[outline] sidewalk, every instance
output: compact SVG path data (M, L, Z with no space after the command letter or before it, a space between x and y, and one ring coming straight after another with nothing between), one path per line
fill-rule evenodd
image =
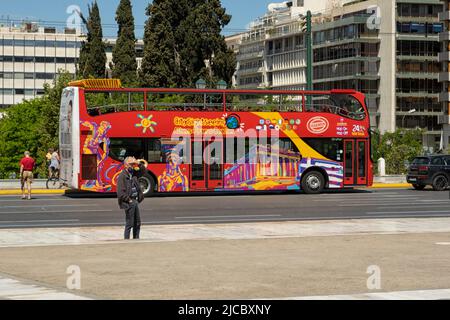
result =
M81 290L73 292L79 297L96 297L118 299L311 299L319 298L334 299L336 294L345 299L439 299L450 298L450 268L448 264L450 260L450 218L433 218L429 219L396 219L270 223L259 223L216 225L146 226L139 241L121 241L122 228L39 229L25 230L0 230L0 274L38 282L40 288L55 288L60 292L64 292L68 275L66 271L69 266L78 266L81 272ZM381 290L368 290L369 267L378 266L381 271Z

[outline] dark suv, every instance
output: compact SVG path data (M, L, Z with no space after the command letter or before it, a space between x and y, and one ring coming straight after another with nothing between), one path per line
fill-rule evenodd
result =
M450 155L431 155L429 156L423 156L415 158L409 168L407 176L407 182L412 184L415 189L422 190L428 185L432 186L434 190L439 191L445 190L449 187L450 175Z

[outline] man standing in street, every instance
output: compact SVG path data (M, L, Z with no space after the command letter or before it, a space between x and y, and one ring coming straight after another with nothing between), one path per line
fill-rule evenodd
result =
M141 223L139 208L139 203L143 202L144 196L139 184L137 178L134 174L135 171L139 170L139 162L133 157L127 157L124 161L124 170L119 174L117 182L117 195L120 208L125 210L126 222L124 236L125 239L130 239L130 234L132 228L133 230L133 239L139 239Z
M35 160L30 156L30 152L26 151L23 158L21 159L20 164L20 175L21 181L22 199L26 199L25 192L25 182L27 185L28 195L27 199L31 201L31 186L33 178L33 172L35 165Z

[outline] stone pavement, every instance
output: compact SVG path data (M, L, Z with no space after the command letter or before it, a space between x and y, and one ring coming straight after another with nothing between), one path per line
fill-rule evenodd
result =
M257 239L290 238L334 236L353 235L421 233L441 233L450 232L450 218L400 218L396 219L360 219L316 221L280 222L253 223L223 224L146 225L142 227L140 242L163 242L193 240L234 240ZM0 229L0 247L23 247L69 245L85 245L130 243L122 240L123 227L84 227L80 228L43 228L21 229Z
M6 289L2 298L74 298L98 297L110 299L382 299L449 299L450 277L450 218L431 218L427 219L393 219L230 224L206 225L145 226L140 241L121 241L122 229L117 227L9 230L0 230L0 276L7 285L15 277L37 282L38 290L23 280ZM66 296L67 266L78 265L81 271L81 291L70 291L74 296ZM381 269L381 290L368 290L368 267L376 265ZM48 290L56 290L56 295L46 296ZM30 291L21 291L21 285L26 285ZM17 293L15 285L20 286Z
M0 275L0 299L13 300L90 300L92 299L71 293L47 287L37 284L32 284L28 281L25 282L5 276Z

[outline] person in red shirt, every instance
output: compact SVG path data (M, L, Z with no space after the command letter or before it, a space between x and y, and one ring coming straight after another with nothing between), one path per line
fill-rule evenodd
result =
M28 196L28 200L31 200L31 186L33 178L33 172L35 165L35 160L30 156L30 152L26 151L23 158L21 159L20 164L21 189L22 191L22 199L26 199L25 192L25 183L27 184Z

